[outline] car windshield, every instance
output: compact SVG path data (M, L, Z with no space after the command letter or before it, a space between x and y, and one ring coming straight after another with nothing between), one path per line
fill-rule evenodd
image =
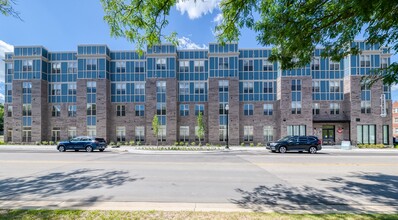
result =
M286 136L282 138L277 141L287 141L293 136Z

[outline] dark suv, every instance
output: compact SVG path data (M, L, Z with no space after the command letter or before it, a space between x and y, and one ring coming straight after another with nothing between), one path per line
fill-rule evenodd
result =
M93 137L83 136L79 136L67 141L62 141L58 143L57 148L58 151L63 152L67 150L76 150L74 151L84 150L88 152L91 152L95 150L104 151L107 146L107 144L104 138Z
M321 141L315 136L287 136L275 142L268 143L267 145L267 149L269 149L273 152L277 152L284 153L288 151L298 151L300 152L307 151L312 154L313 154L322 149L321 145Z

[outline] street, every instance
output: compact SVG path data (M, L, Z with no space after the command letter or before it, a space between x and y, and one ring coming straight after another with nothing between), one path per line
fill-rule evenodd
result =
M124 152L65 152L61 153L54 150L42 151L24 151L0 150L0 208L51 208L93 209L150 210L154 209L167 210L270 211L297 212L394 212L398 212L398 151L361 151L323 150L313 156L307 153L295 153L277 154L264 151L169 152L132 153Z

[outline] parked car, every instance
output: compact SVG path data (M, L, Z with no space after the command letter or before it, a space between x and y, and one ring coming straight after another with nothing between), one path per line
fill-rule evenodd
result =
M107 144L104 138L93 137L83 136L79 136L66 141L62 141L58 143L57 148L58 151L63 152L67 150L76 150L74 151L84 150L88 152L91 152L95 150L103 151L107 148Z
M321 141L315 136L287 136L277 141L273 142L267 144L267 149L269 149L273 152L277 152L284 153L288 151L298 151L300 152L307 151L312 154L313 154L322 149L321 145Z
M394 146L398 146L398 138L394 137L393 138L393 144Z

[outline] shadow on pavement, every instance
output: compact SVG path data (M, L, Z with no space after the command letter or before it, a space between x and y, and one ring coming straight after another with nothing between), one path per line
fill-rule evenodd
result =
M106 172L102 169L79 169L71 172L55 172L40 176L29 176L17 178L9 178L0 180L0 198L3 200L16 200L29 197L31 199L44 198L59 194L74 192L82 190L103 188L104 189L120 186L127 182L132 182L144 179L145 178L131 178L128 171L108 171ZM91 200L96 200L96 198L92 198Z
M311 211L327 213L334 212L347 212L364 213L377 212L380 208L396 213L398 210L398 176L387 175L378 173L356 173L346 178L335 177L326 179L321 179L318 181L333 183L332 186L325 189L319 189L315 187L304 186L298 187L290 187L285 185L279 184L268 186L261 185L250 191L243 190L239 188L235 190L242 195L242 198L237 200L232 199L231 202L238 205L243 208L259 211L271 210L279 212L303 211ZM373 210L368 208L373 206Z

